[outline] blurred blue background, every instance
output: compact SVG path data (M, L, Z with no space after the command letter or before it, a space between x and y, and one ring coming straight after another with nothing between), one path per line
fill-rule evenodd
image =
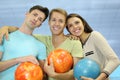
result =
M120 60L120 0L74 0L76 1L70 0L0 0L0 27L7 25L12 26L16 26L20 27L24 19L26 11L28 11L30 7L31 7L34 5L40 5L48 7L50 10L54 8L62 8L66 10L67 10L68 13L77 13L79 14L86 19L86 20L94 30L98 31L103 34L103 35L107 40L108 42L119 57ZM40 28L35 30L34 33L37 33L47 35L51 35L48 24L47 19L42 25ZM120 80L120 68L119 68L111 75L112 79L113 80ZM65 29L65 34L69 33L66 30Z

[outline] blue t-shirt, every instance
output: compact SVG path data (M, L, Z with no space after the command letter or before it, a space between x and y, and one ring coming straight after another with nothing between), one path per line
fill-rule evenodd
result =
M46 58L46 46L42 43L34 38L33 36L29 35L23 33L18 30L19 31L16 31L10 34L9 36L9 40L8 42L5 38L3 41L3 43L4 44L0 45L0 51L4 53L3 54L1 61L8 60L14 58L26 56L31 55L35 56L37 59L42 60ZM13 66L8 69L4 71L0 72L0 80L14 80L14 73L18 64L14 66Z

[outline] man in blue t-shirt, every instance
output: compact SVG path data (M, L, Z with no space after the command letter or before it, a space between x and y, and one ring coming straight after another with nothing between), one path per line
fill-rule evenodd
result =
M0 80L14 80L14 73L19 63L28 61L33 63L36 64L40 65L42 68L44 64L44 60L46 59L46 46L42 43L34 38L32 35L33 30L41 25L44 20L46 20L46 19L48 16L49 10L45 7L41 7L43 6L35 5L37 6L34 6L29 10L30 11L26 13L26 17L22 25L18 30L14 32L9 35L9 41L4 39L3 38L3 42L1 46L0 44L0 60L1 58L0 65Z

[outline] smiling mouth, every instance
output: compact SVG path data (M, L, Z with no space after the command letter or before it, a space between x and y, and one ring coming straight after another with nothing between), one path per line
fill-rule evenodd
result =
M74 30L75 34L76 33L80 32L80 30Z
M53 30L59 30L59 28L57 27L53 27Z

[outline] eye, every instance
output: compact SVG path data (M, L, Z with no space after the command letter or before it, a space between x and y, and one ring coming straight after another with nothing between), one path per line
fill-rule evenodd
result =
M52 21L57 21L54 19L54 18L50 20Z
M68 24L68 28L71 28L73 26L70 24Z
M37 16L37 14L32 14L35 16Z
M75 24L79 24L81 22L77 21L76 20Z
M37 19L42 22L44 20L40 17Z
M61 23L65 22L63 20L59 20L60 24Z

